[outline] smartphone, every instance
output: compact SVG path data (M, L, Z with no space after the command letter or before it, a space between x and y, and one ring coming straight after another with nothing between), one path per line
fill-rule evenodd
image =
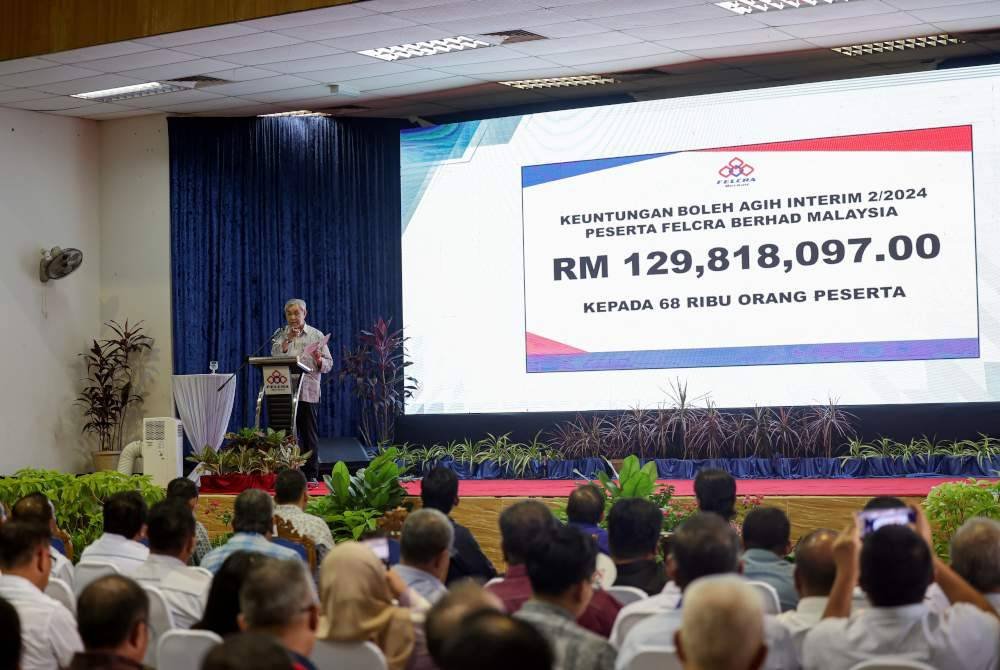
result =
M875 531L884 526L891 525L906 525L915 523L916 519L915 513L912 509L905 507L870 510L858 512L857 517L861 537Z
M387 538L372 538L374 539L364 540L364 544L370 548L383 563L388 564L390 559L390 550Z

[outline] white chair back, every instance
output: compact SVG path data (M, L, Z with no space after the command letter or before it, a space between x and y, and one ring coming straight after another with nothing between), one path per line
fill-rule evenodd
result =
M777 615L781 613L780 601L776 589L768 583L757 581L750 581L748 584L755 588L760 596L763 609L765 615Z
M934 666L921 662L893 656L883 656L864 661L853 666L850 670L934 670Z
M597 554L594 578L595 585L599 585L603 589L607 589L614 585L617 578L617 567L613 560L607 555L602 553Z
M674 648L670 647L663 648L653 648L645 649L636 654L624 670L682 670L682 666Z
M163 594L158 588L146 585L141 585L150 600L150 607L148 624L149 634L149 642L144 660L145 666L156 667L157 657L157 647L160 637L175 628L173 617Z
M77 564L74 571L74 577L75 595L79 596L87 585L99 578L107 575L116 574L120 574L118 568L109 562L88 560Z
M159 670L195 670L201 667L203 659L214 646L222 643L222 638L212 631L173 629L162 634L156 646L156 662L155 667Z
M657 612L651 611L636 611L628 612L622 611L619 615L615 623L615 642L619 645L623 642L633 627L650 616Z
M76 600L73 591L65 581L51 576L44 592L49 596L62 604L75 616L76 614Z
M621 585L607 587L605 590L623 606L642 600L647 598L647 594L639 588Z
M309 659L319 668L335 668L339 670L387 670L387 664L383 652L372 642L346 643L318 640Z
M504 581L504 577L495 577L486 582L485 587L489 587L489 586L501 583Z

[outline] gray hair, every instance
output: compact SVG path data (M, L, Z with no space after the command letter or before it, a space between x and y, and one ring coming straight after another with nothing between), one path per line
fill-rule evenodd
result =
M678 635L686 661L684 665L721 670L737 670L749 667L764 646L764 618L760 596L747 581L734 575L708 577L696 580L685 590L682 612L682 625ZM720 640L728 640L727 644L720 644Z
M234 503L234 509L232 523L233 531L238 532L265 534L272 532L274 523L273 502L270 496L265 491L258 489L246 489L238 495Z
M284 306L283 311L287 311L289 307L294 305L300 307L303 312L307 312L307 308L306 303L304 300L298 298L294 298L286 301Z
M302 561L297 559L283 560L269 558L251 570L244 581L239 593L239 599L241 612L248 627L252 629L282 628L294 622L298 615L304 613L304 608L312 604L317 604L317 599Z
M951 541L951 559L953 569L982 594L1000 590L1000 522L985 517L976 517L967 521L956 531Z
M444 551L451 549L454 539L454 528L446 515L436 509L422 508L408 515L403 525L400 543L401 557L406 563L413 565L424 565L433 560Z

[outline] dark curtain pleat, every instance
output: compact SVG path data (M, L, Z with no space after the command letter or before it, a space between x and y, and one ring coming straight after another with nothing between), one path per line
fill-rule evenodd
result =
M357 409L349 388L338 382L336 373L342 347L352 345L357 333L381 316L402 324L398 126L393 122L280 117L276 118L169 118L172 294L173 308L173 360L175 374L207 373L209 360L219 360L221 373L233 371L283 323L282 307L287 298L300 297L308 303L308 323L331 335L335 372L324 376L323 397L318 413L320 436L356 435ZM239 376L231 429L252 424L259 381L251 368Z

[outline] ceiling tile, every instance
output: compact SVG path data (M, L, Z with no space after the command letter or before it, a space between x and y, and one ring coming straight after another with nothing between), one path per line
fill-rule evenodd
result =
M895 8L879 0L865 0L861 2L838 3L830 5L773 11L752 15L756 20L770 26L781 26L874 15L886 13L897 12Z
M372 64L349 67L345 67L301 73L300 77L314 81L326 83L334 83L348 81L355 79L396 73L419 69L399 62L378 62Z
M249 67L238 67L207 73L208 76L235 82L271 77L275 77L275 72L271 70L266 70L261 68Z
M701 49L749 44L755 44L786 40L790 37L780 30L771 28L761 28L761 29L732 32L721 34L712 34L684 37L677 37L662 41L658 43L669 48L685 52L689 49Z
M6 106L21 109L35 111L46 111L63 110L83 108L95 104L94 102L65 96L56 96L35 100L31 100L5 103Z
M166 48L187 45L215 40L222 40L234 37L256 33L257 29L237 23L231 23L190 30L136 39L132 41L160 48Z
M369 65L384 61L367 56L351 52L306 59L260 64L260 68L281 72L303 74L308 72L343 67Z
M513 59L439 67L440 70L451 74L475 76L493 73L507 73L517 71L528 71L548 69L554 67L551 62L534 57L522 57ZM538 78L533 74L524 76L524 78Z
M222 56L232 53L248 52L287 46L300 43L298 39L271 32L262 32L249 35L177 47L178 51L205 57Z
M703 4L704 0L629 0L625 3L621 0L603 0L583 2L561 2L557 0L547 0L545 6L553 8L562 13L576 18L587 19L593 19L657 11L669 7Z
M174 113L192 113L224 109L231 109L237 107L246 106L246 100L242 98L224 97L216 97L218 98L206 99L173 105L168 105L158 109L165 112Z
M369 16L292 28L280 31L281 34L312 41L325 40L342 36L357 35L402 28L417 25L415 22L388 15L374 14Z
M950 21L973 18L995 16L1000 12L1000 4L995 0L971 4L955 5L917 10L911 11L912 15L924 21L932 22L943 21Z
M369 0L365 3L365 7L376 12L388 13L407 10L416 9L449 4L459 4L467 2L467 0Z
M567 66L558 66L547 62L544 67L540 66L529 69L517 68L510 70L492 72L480 74L468 74L467 76L473 77L486 82L493 82L513 80L548 78L570 76L577 76L581 73L574 68Z
M635 37L616 32L605 32L605 33L548 40L533 41L506 45L505 48L525 55L542 56L563 52L569 52L592 48L611 47L637 43L642 41Z
M29 87L93 76L101 73L94 70L65 65L34 70L7 75L0 77L0 84L17 87Z
M52 96L44 91L24 88L15 88L6 90L0 91L0 105L5 105L9 103L30 100L37 100Z
M52 94L61 95L70 95L85 92L103 90L142 83L146 80L114 74L99 74L95 76L55 83L38 85L38 88Z
M12 60L0 61L0 76L11 74L52 67L56 62L50 61L39 58L22 58Z
M863 31L920 25L920 21L905 13L900 12L895 13L857 18L852 18L784 26L780 29L793 37L806 38L827 35L844 35L845 39L851 40L849 34Z
M612 74L635 70L655 68L680 63L686 63L697 58L686 52L666 52L659 54L621 59L617 59L591 63L580 63L575 66L576 74Z
M912 10L932 8L937 8L950 5L975 4L982 0L882 0L892 6L902 10Z
M841 33L830 35L808 36L808 41L817 47L828 48L881 41L900 39L913 36L930 34L936 32L933 26L926 24L918 24L911 26L893 27L861 32L853 32L846 34Z
M105 114L125 111L129 111L129 108L120 105L109 103L93 103L84 108L78 108L59 110L46 110L50 113L65 116L89 116L93 114Z
M354 18L371 15L374 11L368 8L368 4L364 5L349 4L312 10L289 13L241 22L241 25L261 30L274 31L327 22Z
M379 89L439 80L455 79L447 73L430 70L416 70L408 72L354 80L349 87L365 92Z
M205 75L210 72L229 66L227 62L215 59L197 59L195 60L125 71L128 76L142 79L146 81L156 81L168 79L178 79L186 77Z
M483 84L479 80L457 76L446 79L410 84L375 90L368 93L384 98L414 95L422 93L442 91L470 86L477 86Z
M85 67L104 72L121 72L134 69L145 68L187 61L196 60L197 56L166 49L155 50L101 60L89 61Z
M279 75L266 78L254 79L235 83L218 85L212 87L217 94L237 96L248 95L267 91L311 85L316 82L289 75Z
M452 35L465 34L481 34L516 29L525 29L535 32L533 28L555 23L564 23L570 18L550 10L534 10L493 16L434 23L433 26L450 31Z
M411 59L407 59L407 62L415 67L423 69L478 62L496 61L520 57L524 55L505 47L491 47L445 53Z
M103 59L151 50L156 47L132 41L123 41L50 54L45 55L46 60L52 60L60 63L75 64L91 60Z
M87 114L81 115L85 118L89 118L95 120L112 120L116 119L156 114L160 113L155 110L135 110L123 112L115 112L89 115Z
M305 42L286 46L229 54L225 56L225 61L245 65L256 65L277 62L318 57L336 54L341 52L340 50L326 45L310 42Z
M346 36L322 41L321 44L347 51L358 51L375 48L405 44L454 36L453 32L434 26L411 26L394 30L374 32L361 35Z
M247 94L241 99L251 99L255 101L276 103L280 102L307 99L326 98L333 100L348 96L338 96L331 93L327 85L314 84L309 86L278 90L253 94Z
M1000 13L996 16L957 20L951 21L937 20L933 23L940 31L956 33L966 31L970 32L984 30L991 27L1000 26Z
M558 64L574 66L584 64L598 63L605 61L628 59L635 57L670 55L671 50L660 45L646 42L610 47L587 49L585 50L545 55L546 59Z
M136 108L159 109L169 105L206 100L215 99L220 96L200 90L194 89L137 98L121 101L118 103L128 107Z
M536 10L542 3L532 2L528 0L469 0L465 2L392 12L391 16L407 19L419 24L430 24L506 14Z
M732 13L713 4L699 4L653 12L638 13L594 19L594 22L612 29L625 30L657 26L695 20L714 20L733 17Z
M549 38L560 38L573 37L605 32L606 28L597 24L584 21L571 21L569 22L550 24L538 27L531 31Z
M705 59L716 59L731 58L792 51L801 51L814 49L814 45L802 40L785 40L778 42L770 42L757 44L737 45L705 49L687 49L686 53Z
M671 24L626 30L625 33L637 39L653 41L667 40L678 37L689 37L701 35L717 35L727 33L766 28L766 25L757 21L753 17L741 16L731 16L717 19L689 21Z

